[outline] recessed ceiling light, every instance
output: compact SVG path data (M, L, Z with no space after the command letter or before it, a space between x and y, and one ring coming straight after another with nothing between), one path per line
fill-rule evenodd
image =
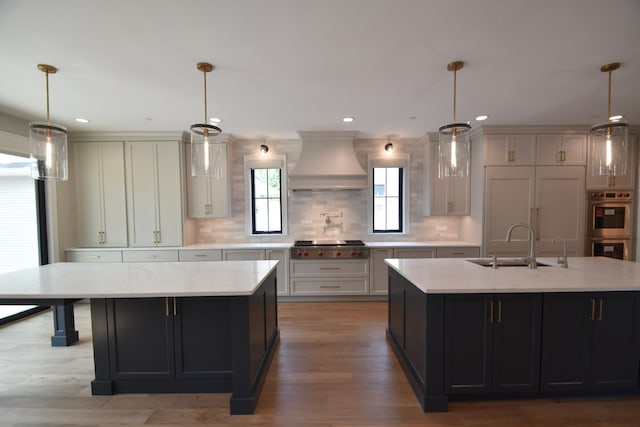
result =
M476 121L483 121L488 119L490 117L487 115L480 115L475 118Z
M222 119L215 117L210 117L210 119L209 120L214 123L221 123L222 121Z
M609 120L614 121L620 121L623 117L623 115L614 115L610 117L609 116Z
M89 123L89 120L88 119L80 118L75 118L74 120L79 123L85 123L83 124Z
M352 117L346 117L342 118L342 120L344 123L350 123L354 121L355 119Z

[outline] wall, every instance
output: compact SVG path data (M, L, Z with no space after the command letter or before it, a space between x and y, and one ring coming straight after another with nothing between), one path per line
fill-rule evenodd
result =
M384 236L368 234L367 219L369 190L311 191L290 191L288 195L288 208L289 234L285 236L247 236L245 230L245 187L243 169L243 155L256 154L263 140L237 140L233 146L233 217L224 219L187 219L185 226L185 244L200 243L243 242L289 242L296 239L353 238L369 241L408 241L461 240L460 229L461 219L442 217L422 217L423 188L422 183L423 165L422 143L415 139L393 140L394 152L400 154L408 153L410 157L408 235L397 234ZM268 140L269 154L286 154L288 171L292 169L300 154L301 144L299 140ZM356 155L362 166L366 169L368 154L380 154L388 140L360 139L353 142ZM321 212L343 212L343 217L333 219L332 224L327 225Z

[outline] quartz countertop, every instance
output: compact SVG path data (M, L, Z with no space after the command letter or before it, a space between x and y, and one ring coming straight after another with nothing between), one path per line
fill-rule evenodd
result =
M424 247L428 248L445 247L480 247L480 243L473 243L462 241L406 241L402 242L400 241L379 241L373 242L369 241L365 241L366 246L373 248L385 248L389 247L396 248L405 248Z
M537 261L548 265L532 269L525 267L502 267L495 269L478 265L463 259L385 259L387 264L425 293L508 293L531 292L585 292L608 291L640 291L640 263L629 261L623 261L605 257L569 257L567 269L561 268L557 263L556 258L539 258Z
M9 299L50 298L110 298L220 296L232 296L251 295L275 268L278 261L220 261L198 262L152 262L130 263L58 263L0 274L0 298Z

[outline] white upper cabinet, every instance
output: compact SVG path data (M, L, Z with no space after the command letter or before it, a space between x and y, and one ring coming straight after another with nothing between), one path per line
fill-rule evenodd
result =
M518 165L534 165L536 158L536 134L513 134L509 135L499 134L494 135L485 135L485 152L484 154L485 166Z
M537 137L537 144L536 165L561 165L566 166L573 165L581 166L586 164L587 142L586 135L574 134L539 134Z
M462 177L439 177L438 170L439 155L437 142L431 142L426 144L424 148L425 158L425 193L424 216L462 216L469 215L470 197L470 176Z
M76 243L78 247L127 247L127 224L124 161L124 146L121 140L111 142L80 142L71 144L71 159L73 166L73 179L75 192L76 230Z
M621 189L630 190L635 188L635 169L636 165L635 158L635 145L637 144L638 136L636 135L629 135L629 144L627 144L627 151L626 155L627 161L627 165L625 174L614 175L610 176L602 175L592 175L592 168L591 164L587 164L586 177L586 183L587 189ZM592 145L594 140L590 140L590 154L594 151Z
M161 246L182 246L182 211L181 192L180 141L131 141L126 143L125 163L126 167L128 214L129 241L130 247Z
M218 155L218 149L220 150L221 166L221 173L219 178L206 176L192 176L191 171L191 144L186 144L186 169L188 216L191 218L215 218L230 217L232 214L232 200L231 185L232 179L230 175L231 167L231 146L227 143L221 143L217 145L215 150L211 150L210 159L210 165L218 162L213 157Z

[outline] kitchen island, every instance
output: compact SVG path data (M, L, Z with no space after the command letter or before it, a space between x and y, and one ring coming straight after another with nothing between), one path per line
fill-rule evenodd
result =
M231 392L230 410L232 414L253 414L272 357L279 341L279 331L277 323L276 276L277 261L225 261L221 262L106 263L57 263L0 275L0 301L20 301L57 302L85 298L90 299L95 373L91 386L93 394L179 392Z
M462 259L386 259L389 268L389 318L387 336L422 407L425 412L448 411L448 400L463 399L590 396L608 394L637 394L639 389L640 343L640 264L601 257L569 258L568 268L561 268L554 259L539 259L543 265L535 269L524 267L487 267Z

